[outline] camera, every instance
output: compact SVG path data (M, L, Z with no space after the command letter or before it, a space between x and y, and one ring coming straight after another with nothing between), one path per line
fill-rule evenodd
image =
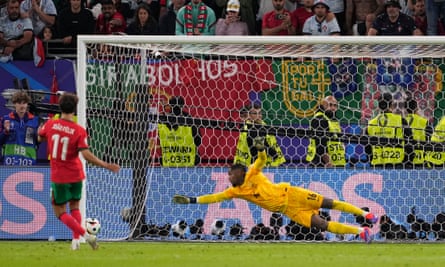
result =
M286 14L278 13L280 14L276 14L275 17L276 20L284 20L286 18L287 14Z

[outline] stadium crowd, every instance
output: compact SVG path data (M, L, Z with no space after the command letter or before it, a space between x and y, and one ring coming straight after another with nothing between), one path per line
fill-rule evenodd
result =
M372 0L368 1L352 0L260 0L256 1L236 0L73 0L0 0L1 11L0 40L2 62L12 59L7 57L26 42L33 42L27 33L25 41L21 39L24 33L31 32L35 36L46 42L53 40L58 48L75 49L77 35L84 34L179 35L440 35L444 33L445 3L441 1L425 0ZM10 27L18 23L23 25L21 32L11 32Z

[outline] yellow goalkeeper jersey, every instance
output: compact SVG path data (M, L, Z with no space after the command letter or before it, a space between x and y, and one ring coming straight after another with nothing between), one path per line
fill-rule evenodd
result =
M273 183L261 172L266 163L266 155L265 151L258 153L258 157L254 163L249 168L246 174L244 182L241 186L235 187L230 187L219 193L204 195L197 198L197 202L201 204L213 203L236 198L244 199L272 212L280 212L282 213L286 210L288 202L288 193L290 185L289 183Z

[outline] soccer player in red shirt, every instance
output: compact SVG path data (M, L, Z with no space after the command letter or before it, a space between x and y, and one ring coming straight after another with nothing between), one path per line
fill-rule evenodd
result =
M66 225L73 233L72 249L77 251L80 247L79 236L84 237L94 250L98 249L98 245L96 236L88 234L81 224L82 219L79 208L79 204L81 197L83 182L85 175L82 164L79 157L79 151L84 159L92 164L105 168L116 173L121 169L119 165L105 162L96 157L89 149L86 130L81 126L74 122L74 115L78 101L78 97L74 94L66 93L59 98L59 104L61 111L60 119L49 120L40 128L38 133L40 141L48 140L48 149L51 159L50 163L51 173L51 194L52 204L56 217ZM66 213L66 205L69 204L70 213Z

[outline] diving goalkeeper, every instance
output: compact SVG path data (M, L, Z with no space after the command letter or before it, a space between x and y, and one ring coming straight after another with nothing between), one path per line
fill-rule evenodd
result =
M321 195L312 191L296 186L292 186L288 183L273 183L263 174L262 170L266 162L266 154L264 150L264 138L255 138L255 144L259 150L258 157L255 161L248 169L243 165L239 164L235 164L230 167L228 174L232 186L222 192L194 197L179 195L173 196L173 202L179 204L205 204L219 202L236 198L244 199L272 212L278 212L284 214L297 223L306 227L315 227L323 231L327 231L338 234L357 234L367 243L371 243L371 235L369 227L357 227L333 221L327 221L318 215L320 208L337 210L365 217L368 222L377 223L377 218L371 213L363 210L351 204L342 201L325 198Z

